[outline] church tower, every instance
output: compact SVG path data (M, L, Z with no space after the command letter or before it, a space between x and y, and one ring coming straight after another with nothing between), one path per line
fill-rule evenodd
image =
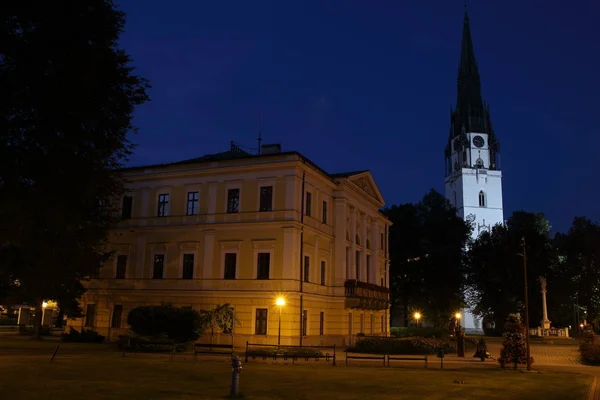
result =
M473 238L485 230L490 230L494 225L503 223L502 177L499 155L500 147L492 126L489 107L482 99L480 79L471 36L468 16L465 10L460 63L458 71L456 108L452 110L449 136L445 151L445 196L457 208L459 217L473 222Z

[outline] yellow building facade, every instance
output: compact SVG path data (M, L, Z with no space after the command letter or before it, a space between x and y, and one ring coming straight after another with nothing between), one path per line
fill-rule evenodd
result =
M98 278L87 282L88 289L81 301L86 317L69 322L75 329L90 328L113 338L127 330L127 313L139 305L155 305L166 302L201 310L228 303L233 307L239 323L234 328L233 340L236 347L249 343L276 344L279 336L283 345L350 345L358 334L387 335L389 331L389 278L388 233L390 222L378 211L385 203L370 173L363 171L341 174L329 174L297 152L281 152L278 145L263 146L263 155L249 155L232 144L231 151L177 163L124 169L127 190L121 202L123 218L110 234L110 247L115 253L113 259L101 269ZM222 343L232 342L230 334L215 338ZM285 298L285 305L275 305L278 297Z

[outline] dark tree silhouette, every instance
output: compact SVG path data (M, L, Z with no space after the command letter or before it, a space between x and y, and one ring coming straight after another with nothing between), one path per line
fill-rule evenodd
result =
M125 23L124 15L110 0L42 1L25 2L18 0L5 0L0 8L0 86L2 90L0 97L0 296L28 302L36 307L36 336L39 337L42 300L57 299L70 314L81 311L74 304L84 291L81 281L95 273L109 255L105 251L108 228L115 222L115 199L122 191L122 183L115 169L121 166L133 148L126 135L135 130L132 124L132 114L136 106L147 101L147 82L134 74L128 55L116 45Z

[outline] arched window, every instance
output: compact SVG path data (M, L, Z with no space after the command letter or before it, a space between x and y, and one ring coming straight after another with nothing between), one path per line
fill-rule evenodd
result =
M349 241L350 241L349 234L347 230L346 235L346 240Z
M480 158L478 158L476 162L476 168L484 168L484 163L482 159Z
M367 249L371 249L371 243L369 239L367 239L366 244Z
M358 234L356 234L355 241L356 244L359 245L360 245L360 238Z
M485 207L486 205L486 201L484 192L481 190L479 193L479 206L481 207Z

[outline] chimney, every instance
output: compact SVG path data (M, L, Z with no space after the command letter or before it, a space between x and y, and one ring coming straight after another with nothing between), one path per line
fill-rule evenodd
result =
M281 153L281 144L264 144L263 146L262 144L261 154L274 154Z

